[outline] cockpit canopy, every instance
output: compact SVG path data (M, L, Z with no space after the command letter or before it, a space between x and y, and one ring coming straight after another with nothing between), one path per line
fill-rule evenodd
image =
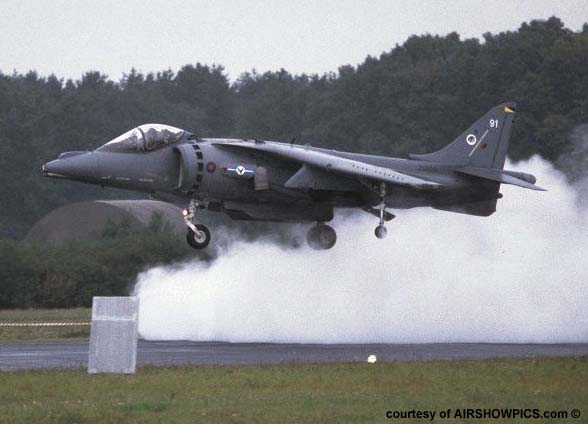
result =
M184 133L184 130L176 128L171 126L159 124L145 124L131 130L115 138L97 149L99 151L122 152L128 153L133 152L138 152L154 150L162 146L177 143Z

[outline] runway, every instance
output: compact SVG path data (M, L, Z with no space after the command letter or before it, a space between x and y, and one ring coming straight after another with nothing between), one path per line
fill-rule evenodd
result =
M402 361L444 359L450 360L467 359L543 357L569 357L588 356L588 343L576 344L486 344L474 343L440 344L284 344L170 341L153 341L139 340L137 366L152 365L156 366L213 364L217 365L340 362L365 361L369 355L376 354L378 361ZM44 341L6 342L0 343L0 371L47 368L83 368L87 367L88 351L88 340L77 340L75 341Z

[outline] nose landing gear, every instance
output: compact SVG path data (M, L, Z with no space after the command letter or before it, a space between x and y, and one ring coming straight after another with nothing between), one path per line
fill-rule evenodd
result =
M194 222L195 213L197 208L203 208L204 205L194 200L191 200L188 208L183 210L182 213L184 217L184 220L188 228L187 230L186 239L190 246L195 249L202 249L208 246L210 242L211 236L210 232L206 226Z
M319 223L315 226L311 227L307 234L307 242L310 247L315 250L326 250L331 248L335 245L337 238L336 232L333 228L325 224Z

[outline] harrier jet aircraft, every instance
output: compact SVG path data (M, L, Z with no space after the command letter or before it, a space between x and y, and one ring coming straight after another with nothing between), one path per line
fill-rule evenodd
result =
M199 209L222 212L237 220L315 223L307 233L308 244L315 249L328 249L334 246L337 237L334 229L325 223L332 220L335 208L359 208L380 218L374 234L379 238L385 238L387 231L384 223L396 217L386 210L425 207L480 216L488 216L495 212L501 184L510 184L534 190L544 190L535 185L536 178L530 174L504 170L516 103L510 102L494 107L452 142L437 152L426 154L412 154L406 159L343 152L302 145L262 140L203 138L184 130L160 124L141 125L110 141L93 151L66 152L42 167L43 175L150 193L155 198L185 206L183 212L187 230L187 241L193 248L202 249L210 243L211 235L207 227L196 221L195 216Z

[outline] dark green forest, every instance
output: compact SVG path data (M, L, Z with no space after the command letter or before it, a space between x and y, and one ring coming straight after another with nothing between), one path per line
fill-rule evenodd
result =
M295 137L297 142L337 149L396 156L433 151L448 143L491 107L506 100L518 101L517 119L510 148L510 157L516 161L538 154L556 164L558 157L572 153L570 133L579 125L588 123L588 23L578 33L566 28L560 20L554 16L548 20L523 23L518 30L495 34L485 33L482 39L461 39L459 34L413 36L378 57L368 57L358 66L343 65L335 72L323 75L292 75L286 70L265 73L245 72L232 83L221 65L189 64L176 71L168 70L146 74L131 70L118 82L97 71L86 72L79 80L64 80L56 76L39 76L34 70L24 74L0 74L0 237L5 239L0 246L0 256L21 255L3 264L27 281L27 258L34 257L44 248L15 242L23 237L35 221L51 210L68 202L100 198L132 198L135 194L62 181L56 182L41 178L40 165L64 151L94 148L129 129L143 123L154 122L165 123L189 130L201 137L239 137L289 141ZM89 261L101 249L85 245L58 249L86 252L83 256L99 281L105 262ZM55 248L45 246L51 252L39 269L56 269L66 263ZM4 291L0 286L0 305L39 304L32 301L12 303L2 302ZM142 264L172 260L165 256L137 261ZM127 285L134 268L116 286L119 292ZM53 281L55 274L39 272L34 277ZM146 242L138 237L130 237L139 244ZM129 246L128 255L137 254Z

